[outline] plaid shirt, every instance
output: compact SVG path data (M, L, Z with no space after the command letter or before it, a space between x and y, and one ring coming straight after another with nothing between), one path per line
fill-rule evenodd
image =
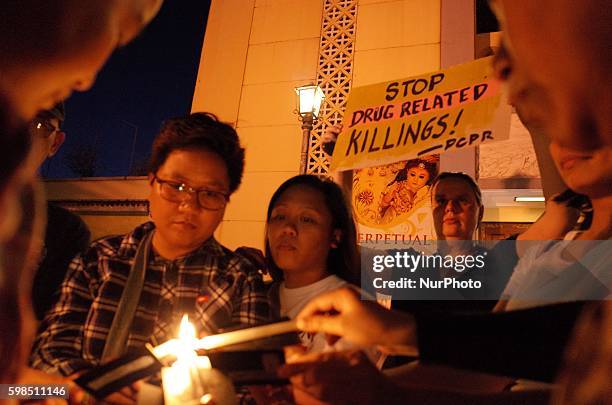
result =
M130 330L127 343L128 349L142 347L146 343L158 344L176 335L180 317L186 312L200 333L216 333L219 329L240 324L251 325L268 320L270 312L264 286L260 275L248 261L224 247L212 238L195 251L173 261L166 260L151 252L141 295ZM40 327L30 360L33 367L47 371L67 375L99 364L108 333L140 241L155 226L149 222L134 229L130 234L104 238L94 242L84 254L75 258L70 265L61 289L61 297L55 306L45 317Z

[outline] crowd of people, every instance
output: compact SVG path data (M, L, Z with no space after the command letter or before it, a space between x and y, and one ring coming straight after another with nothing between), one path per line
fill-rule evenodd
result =
M187 312L201 334L239 325L254 325L283 317L296 319L306 354L292 356L278 373L292 382L284 399L304 403L430 403L435 404L514 403L607 404L612 396L609 383L612 346L612 253L612 149L609 21L604 0L568 1L490 0L504 32L503 44L494 61L495 74L507 83L512 105L528 128L549 138L551 156L568 191L548 199L545 214L515 241L488 251L487 274L496 276L486 297L456 296L413 301L392 300L391 310L380 305L367 292L359 290L362 265L352 213L339 185L307 174L287 179L272 196L266 218L265 253L243 248L235 252L219 244L213 236L223 217L227 203L242 181L245 154L236 130L210 113L199 112L166 120L154 141L148 175L150 220L124 235L102 238L88 245L89 233L81 220L46 204L35 173L42 160L56 152L64 140L62 99L93 86L96 74L114 49L130 41L158 12L162 0L53 1L9 0L1 4L0 60L0 234L0 384L68 384L70 404L92 402L72 381L84 372L146 344L159 344L174 336L180 316ZM478 183L465 174L443 173L432 179L424 163L407 166L395 182L414 182L413 196L425 185L431 192L432 214L441 254L453 257L485 251L473 238L484 211ZM380 353L417 355L419 359L384 371L372 362ZM132 404L138 400L138 383L109 395L103 403ZM518 377L556 383L545 390L516 391ZM71 249L63 249L52 232L61 224ZM254 389L249 399L271 404L272 400ZM273 277L270 286L263 282L262 269ZM36 332L32 305L41 323ZM401 196L389 192L389 206Z

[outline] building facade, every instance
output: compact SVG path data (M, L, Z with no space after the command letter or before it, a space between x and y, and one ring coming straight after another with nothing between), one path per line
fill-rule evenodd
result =
M241 246L263 247L266 209L272 193L285 180L299 173L303 137L296 109L295 87L310 83L319 84L326 96L320 115L308 140L307 173L327 174L329 162L320 145L320 138L326 127L341 121L346 101L351 88L425 73L472 60L486 52L497 39L497 34L476 34L476 0L212 0L209 14L191 111L209 111L235 126L246 149L246 166L242 185L232 197L216 237L231 249ZM515 203L514 195L541 195L539 175L534 169L535 157L523 130L519 130L521 138L510 139L513 146L488 146L440 155L440 169L465 172L479 179L484 194L485 214L482 236L488 238L503 235L536 219L542 211L543 203ZM48 197L81 214L91 228L94 237L127 231L147 219L146 207L147 183L145 178L47 181Z

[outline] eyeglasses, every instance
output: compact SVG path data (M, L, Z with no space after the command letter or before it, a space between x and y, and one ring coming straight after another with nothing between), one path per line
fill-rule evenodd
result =
M29 127L29 132L33 137L44 138L48 138L55 132L59 130L59 128L53 125L49 122L45 120L41 119L35 119L30 123Z
M225 193L206 189L195 189L183 183L159 179L156 175L154 179L159 185L159 192L161 197L172 202L182 203L188 199L190 194L195 194L197 201L202 208L212 210L218 210L223 208L229 199L229 195Z

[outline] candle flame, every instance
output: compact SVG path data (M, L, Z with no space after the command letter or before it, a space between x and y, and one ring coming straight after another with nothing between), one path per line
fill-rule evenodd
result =
M187 314L184 314L180 324L178 338L186 343L196 339L196 333L194 325L190 322Z
M182 318L179 329L178 335L178 339L172 339L176 343L167 347L168 352L172 353L177 359L172 366L166 369L163 374L164 384L164 388L170 395L181 395L192 387L194 375L193 370L198 375L197 368L211 368L210 362L208 357L198 357L195 351L195 346L197 342L196 333L194 325L190 322L187 313Z
M174 353L177 357L177 361L193 361L197 356L195 350L195 346L197 342L195 329L194 325L190 322L187 313L182 318L179 329L178 338L178 344L174 348Z

